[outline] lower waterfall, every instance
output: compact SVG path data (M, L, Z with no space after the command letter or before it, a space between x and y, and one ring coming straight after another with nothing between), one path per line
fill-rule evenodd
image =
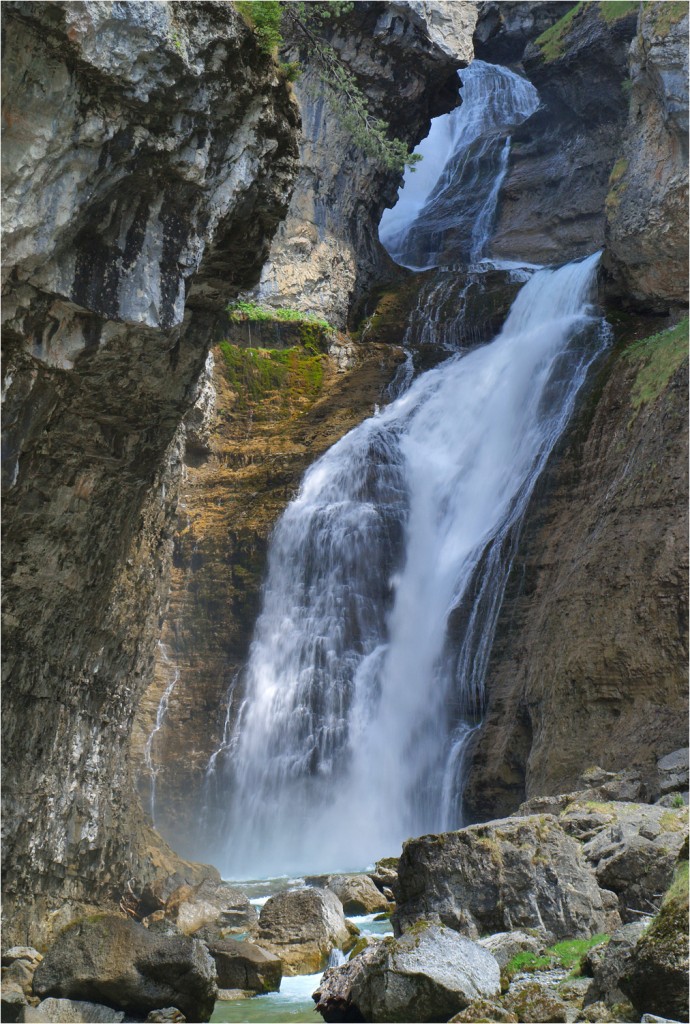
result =
M486 667L519 527L537 478L569 418L588 369L605 343L601 325L590 306L599 253L561 268L537 270L518 293L501 333L491 343L450 359L419 377L402 396L345 436L307 471L298 495L277 524L271 544L262 611L255 632L244 681L244 700L236 723L213 761L214 777L227 808L216 862L228 878L362 868L383 855L395 854L408 836L460 826L463 758L467 739L481 718Z

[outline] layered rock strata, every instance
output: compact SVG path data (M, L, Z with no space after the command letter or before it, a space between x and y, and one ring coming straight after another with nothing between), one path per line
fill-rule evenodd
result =
M273 233L286 208L295 171L297 114L287 88L231 5L64 3L4 4L4 252L4 584L5 597L3 719L6 939L23 936L62 901L117 897L128 879L145 880L168 855L146 851L129 773L128 742L134 709L152 666L164 598L182 454L181 420L194 398L194 387L220 314L229 298L256 280Z

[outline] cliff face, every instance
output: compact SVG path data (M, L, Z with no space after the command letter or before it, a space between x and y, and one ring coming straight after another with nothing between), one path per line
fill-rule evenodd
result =
M688 45L688 6L681 3L653 3L643 5L637 34L630 51L630 104L628 118L616 163L611 173L607 198L606 265L611 279L609 289L620 301L638 308L663 312L676 305L686 305L688 288Z
M5 128L4 286L4 595L8 613L4 623L3 752L6 941L37 939L47 911L66 900L102 899L117 893L127 879L142 880L152 873L130 775L128 748L133 712L151 669L165 592L182 450L182 423L220 313L230 297L255 282L276 225L285 212L295 171L297 112L271 61L257 50L253 36L228 4L5 3L3 109Z
M492 254L503 257L517 257L540 263L560 263L589 254L603 246L605 226L605 200L609 187L608 182L628 109L626 90L628 46L636 30L637 5L579 4L567 10L555 24L527 46L522 59L525 72L540 93L541 107L514 133L507 176L502 187Z
M345 326L351 308L373 282L400 274L378 242L378 225L384 208L393 204L400 177L356 147L329 95L303 36L293 25L288 59L301 55L307 69L294 85L303 121L299 175L287 217L277 233L256 294L261 302L318 313L340 328ZM458 102L457 69L472 60L472 34L477 14L475 3L396 2L356 4L346 19L327 34L329 43L354 74L367 97L372 114L389 122L393 134L413 147L427 132L430 118L453 108Z
M684 744L687 736L687 320L677 329L615 352L601 370L588 403L572 427L565 446L534 499L502 612L487 681L489 708L477 738L466 796L471 816L490 819L513 810L526 797L572 790L583 771L595 764L608 769L654 768L655 759Z

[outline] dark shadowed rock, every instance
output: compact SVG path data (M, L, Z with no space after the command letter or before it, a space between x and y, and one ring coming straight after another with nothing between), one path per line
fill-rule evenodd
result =
M249 942L230 939L209 944L209 951L216 964L218 985L222 989L237 989L259 993L279 990L282 977L282 963L279 957Z
M495 958L476 944L447 928L421 922L412 932L397 939L388 938L368 948L346 965L326 971L314 998L325 1021L444 1021L468 1005L474 999L498 996L500 989L500 972Z
M679 1021L688 1021L688 865L686 861L679 868L675 881L666 896L658 915L631 952L626 970L618 983L638 1011L658 1014Z
M106 1003L133 1014L143 1014L161 1007L176 1006L192 1021L207 1021L212 1013L217 989L215 964L204 944L187 937L166 937L155 935L129 919L108 914L68 926L49 950L34 975L34 992L41 997L51 996Z
M624 1002L627 998L619 986L620 977L626 972L631 951L649 926L649 920L639 920L628 923L614 933L609 941L593 948L586 954L584 970L593 977L586 996L586 1004L603 1001L611 1005Z
M397 891L398 903L393 919L395 930L404 932L419 919L433 918L470 936L524 928L534 928L555 938L586 937L604 930L608 917L602 893L577 841L566 835L552 815L509 818L470 827L455 832L427 836L407 841L400 860Z

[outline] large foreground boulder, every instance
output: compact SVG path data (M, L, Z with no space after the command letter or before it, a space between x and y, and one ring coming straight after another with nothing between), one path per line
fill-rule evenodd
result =
M231 989L262 993L279 990L283 971L280 958L250 942L228 939L209 944L209 951L216 964L218 985L220 989Z
M107 1004L135 1015L146 1015L149 1011L174 1005L190 1020L199 1022L208 1021L213 1010L217 991L215 963L204 945L197 940L183 936L168 937L154 934L128 918L105 914L72 925L65 929L47 953L35 972L33 986L35 994L41 997L52 996Z
M405 1021L426 1022L447 1020L476 999L496 997L500 991L500 971L495 958L475 943L444 927L420 922L411 932L398 939L388 938L368 948L344 966L326 971L314 998L325 1021L357 1021L382 1022Z
M640 1013L652 1013L680 1021L688 1021L688 865L685 861L678 870L677 877L665 898L658 915L630 954L624 975L620 978L619 986Z
M258 944L282 959L284 975L311 974L324 969L333 948L349 949L353 943L352 934L345 919L341 902L330 889L304 888L280 893L270 898L262 908L259 920Z
M581 843L566 834L551 814L499 820L439 835L428 835L406 842L400 861L397 889L398 905L392 921L397 932L404 932L419 919L434 919L471 937L518 929L537 929L551 939L586 937L611 930L610 906L582 852Z

